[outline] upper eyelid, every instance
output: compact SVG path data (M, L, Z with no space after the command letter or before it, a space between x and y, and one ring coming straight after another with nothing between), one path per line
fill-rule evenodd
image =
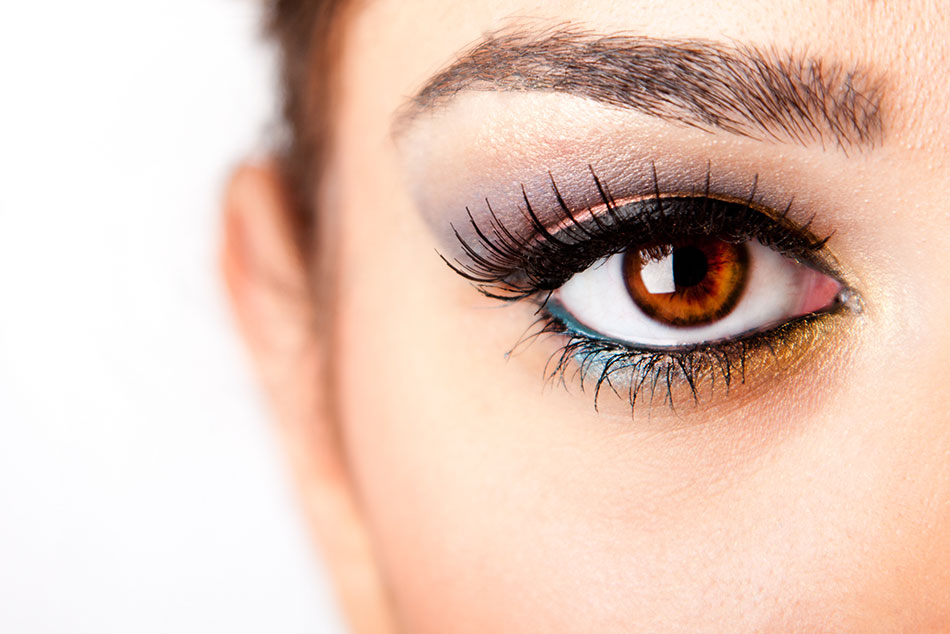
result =
M884 136L884 78L866 68L745 45L729 45L702 39L665 40L631 35L598 35L576 29L562 27L540 31L512 28L493 32L436 75L398 111L392 129L397 138L422 113L441 106L464 90L531 91L565 92L703 129L717 128L738 135L807 144L828 142L842 149L870 149L880 145Z
M627 194L623 187L614 188L616 183L601 178L592 166L588 166L589 187L593 192L597 203L576 205L567 202L556 179L549 173L547 202L540 202L538 192L528 192L522 184L518 200L502 203L506 208L487 198L483 201L486 213L484 222L505 234L512 233L521 239L526 231L535 239L547 235L569 235L573 231L585 232L585 225L603 228L602 219L610 219L611 211L639 204L651 205L667 199L682 198L701 198L748 207L780 222L793 231L805 228L804 235L811 235L809 229L816 217L812 215L800 223L794 219L802 213L793 210L795 196L786 197L781 205L762 200L759 176L754 174L748 184L712 184L711 164L707 162L703 181L690 187L661 185L656 165L652 163L652 173L645 183L634 184L633 191L640 193ZM466 224L476 230L476 234L486 234L485 229L470 208L466 207ZM450 223L458 240L465 233L454 223ZM512 203L519 213L513 213L506 207ZM635 216L627 216L624 221L633 220ZM615 196L615 191L624 192ZM481 240L485 235L476 235Z
M469 211L468 222L473 231L467 239L458 228L453 228L465 256L452 262L443 256L443 260L458 273L471 281L486 295L507 300L531 296L539 290L552 290L565 280L552 273L548 285L539 285L531 266L542 261L572 270L559 272L561 277L589 266L599 257L614 254L637 243L628 234L630 229L652 233L651 239L661 238L666 226L653 233L649 218L657 201L703 199L747 213L744 220L733 217L723 225L750 232L749 237L776 240L772 247L842 281L843 274L834 256L824 248L828 238L821 239L810 231L811 220L802 225L790 219L791 200L783 210L773 210L755 202L757 176L746 198L720 195L710 190L708 167L705 187L683 195L661 191L654 171L655 195L616 206L607 186L590 170L604 201L599 212L591 210L587 218L579 218L577 212L562 204L559 216L563 229L553 231L539 221L525 192L523 216L531 220L521 228L528 227L529 234L507 227L486 200L490 213L488 227L481 227ZM585 243L595 241L601 250L592 255L584 251ZM507 280L519 274L527 274L529 281L511 285ZM666 215L652 220L668 224L676 215ZM661 202L657 213L665 212ZM552 177L552 186L557 192L557 186ZM716 216L724 222L726 216ZM580 255L580 262L573 261Z

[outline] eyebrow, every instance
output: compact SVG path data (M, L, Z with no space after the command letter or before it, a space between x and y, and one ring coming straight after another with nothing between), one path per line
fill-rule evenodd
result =
M730 46L704 39L659 39L630 35L600 35L560 27L539 32L508 29L489 34L429 80L397 113L395 128L398 133L423 113L444 106L461 91L545 92L566 93L708 131L717 129L752 138L836 146L844 150L851 148L870 149L882 143L884 132L882 113L883 79L862 68L814 57L743 45Z

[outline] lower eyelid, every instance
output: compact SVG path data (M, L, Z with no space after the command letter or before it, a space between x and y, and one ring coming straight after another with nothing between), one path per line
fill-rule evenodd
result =
M775 372L781 369L781 375L786 376L814 351L815 346L832 334L832 325L854 306L842 304L828 311L809 314L769 330L712 346L694 346L681 349L642 349L630 348L589 335L582 326L577 327L553 304L547 310L546 323L539 333L557 333L563 338L550 357L544 373L548 380L576 386L593 396L595 410L599 411L605 394L612 394L624 402L633 416L645 403L649 410L659 404L678 412L684 403L699 405L708 397L717 401L731 393L737 384L756 391L759 385L768 385Z

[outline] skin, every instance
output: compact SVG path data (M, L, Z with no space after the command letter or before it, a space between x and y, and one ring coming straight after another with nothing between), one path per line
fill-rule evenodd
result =
M280 179L271 164L246 165L236 172L226 199L223 267L238 321L276 412L310 519L354 632L472 633L497 632L936 632L950 630L950 365L950 292L950 162L950 86L942 79L950 50L950 17L939 2L670 2L377 0L348 14L328 182L316 199L322 230L315 254L296 251ZM553 169L567 175L607 154L633 162L662 156L747 181L759 174L764 198L794 199L803 220L816 213L816 234L835 233L829 245L846 281L861 295L861 310L844 313L772 356L757 357L742 385L708 392L676 409L648 402L631 418L628 404L609 396L597 413L577 385L544 387L543 367L558 341L541 341L507 360L505 354L532 322L532 306L489 301L446 267L434 252L452 250L447 224L508 174L526 180ZM663 38L704 38L805 51L879 72L885 82L885 135L877 148L853 152L697 130L567 96L544 94L464 94L394 137L393 116L431 75L486 32L515 24L567 23L602 33L627 32Z

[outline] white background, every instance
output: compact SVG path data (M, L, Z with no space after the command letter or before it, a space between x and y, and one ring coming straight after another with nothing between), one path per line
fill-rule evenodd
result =
M271 55L258 37L257 6L252 0L65 0L41 2L4 0L0 8L0 633L338 632L336 617L296 508L277 444L226 309L216 272L217 205L224 179L236 158L263 147L273 115L274 82Z

